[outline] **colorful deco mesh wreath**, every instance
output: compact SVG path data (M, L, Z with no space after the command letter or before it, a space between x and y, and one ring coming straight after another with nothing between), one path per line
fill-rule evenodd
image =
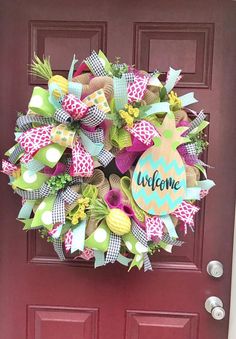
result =
M12 188L22 199L22 207L17 218L24 224L24 230L39 229L41 236L52 242L55 250L61 260L65 260L64 250L86 260L94 259L95 267L101 266L118 261L130 269L135 266L146 271L152 269L150 255L161 249L171 252L174 246L180 246L184 243L178 239L177 231L187 233L188 228L194 229L194 217L199 208L194 203L205 197L214 182L206 178L205 163L198 158L207 145L203 131L208 125L204 112L197 113L184 107L197 102L192 92L179 97L172 89L181 77L180 70L169 69L165 84L159 80L160 73L156 71L151 74L118 62L112 64L100 50L98 54L93 51L74 73L74 67L77 60L73 59L67 79L59 75L53 75L49 59L40 60L36 55L31 67L31 74L48 80L48 90L35 86L26 114L20 114L16 122L15 138L16 143L6 154L9 159L2 162L2 172L9 175ZM188 117L187 112L191 112L192 120ZM200 172L204 180L200 181Z

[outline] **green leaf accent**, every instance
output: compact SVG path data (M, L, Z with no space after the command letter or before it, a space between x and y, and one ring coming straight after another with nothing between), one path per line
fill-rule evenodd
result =
M32 63L30 66L30 74L38 77L48 81L53 76L50 61L50 57L46 58L43 57L43 60L39 60L41 59L35 54L34 55L34 60L33 58Z

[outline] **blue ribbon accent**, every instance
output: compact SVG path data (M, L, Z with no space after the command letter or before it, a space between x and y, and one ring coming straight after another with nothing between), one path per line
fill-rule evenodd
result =
M186 188L186 190L184 200L200 200L200 194L201 188L199 187L190 187Z
M156 103L151 105L145 106L143 106L144 107L144 111L142 113L142 107L140 108L140 113L141 111L140 118L144 118L156 113L163 113L170 112L170 106L168 102L159 102L161 103Z
M94 267L96 268L102 266L106 265L105 264L105 257L104 252L98 250L94 250L94 254L95 260Z
M203 190L209 190L213 187L215 186L215 185L214 181L208 179L206 180L198 181L197 184L198 182L198 187L199 187Z
M194 96L194 92L189 92L191 93L188 93L184 95L179 97L180 101L181 99L182 107L184 107L194 103L198 102L198 101Z
M174 238L178 238L178 234L176 232L175 227L172 221L170 216L168 215L163 215L165 216L160 216L161 219L164 223L166 227L170 237Z
M74 69L75 64L79 61L75 58L75 54L74 53L70 68L68 75L68 80L71 81L73 77Z
M132 260L132 259L126 257L121 254L119 254L117 260L119 263L125 266L128 266L129 264Z
M84 249L85 233L86 223L86 219L84 220L82 220L78 225L72 232L73 234L71 250L71 253L75 252L77 250L83 251Z
M32 211L35 204L35 200L29 200L25 202L21 208L20 212L19 210L18 218L21 219L29 219Z
M95 143L80 130L79 132L82 143L87 152L91 154L92 156L96 156L100 153L104 146L104 144L102 143Z
M167 81L166 82L165 87L168 94L173 88L174 87L177 80L181 72L181 70L174 70L174 69L170 67L169 70L169 76Z
M68 84L68 91L69 93L74 95L79 99L81 98L83 86L81 83L69 81Z

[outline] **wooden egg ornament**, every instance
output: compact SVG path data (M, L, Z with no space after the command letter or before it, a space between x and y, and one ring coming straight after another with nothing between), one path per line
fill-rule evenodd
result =
M160 215L160 216L168 214L175 210L181 203L185 197L186 185L186 173L183 161L176 148L181 144L189 141L189 138L180 137L187 128L183 127L176 128L174 114L170 112L166 114L166 115L161 126L157 128L160 135L160 137L154 138L154 145L144 152L137 164L133 174L131 187L133 198L141 209L152 215Z

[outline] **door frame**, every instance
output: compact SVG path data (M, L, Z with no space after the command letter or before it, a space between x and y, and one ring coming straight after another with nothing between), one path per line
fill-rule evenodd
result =
M235 338L236 328L236 288L233 287L236 286L236 203L235 205L235 210L234 235L233 253L232 268L232 272L231 291L230 315L229 326L229 332L228 339L233 339Z

